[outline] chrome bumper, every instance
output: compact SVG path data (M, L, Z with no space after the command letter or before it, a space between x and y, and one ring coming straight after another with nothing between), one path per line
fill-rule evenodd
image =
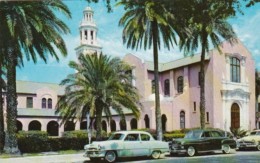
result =
M98 158L105 157L105 151L101 150L85 150L85 154L82 156L87 157Z

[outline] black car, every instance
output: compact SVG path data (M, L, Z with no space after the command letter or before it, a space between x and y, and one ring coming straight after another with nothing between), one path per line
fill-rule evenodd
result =
M199 129L195 130L192 130L187 133L183 139L174 139L170 144L170 151L172 155L179 154L186 154L189 156L194 156L196 153L201 152L205 152L221 150L225 153L230 153L231 148L232 149L236 149L237 145L236 146L236 141L231 138L225 136L222 131L217 130L207 129L201 130L203 129Z

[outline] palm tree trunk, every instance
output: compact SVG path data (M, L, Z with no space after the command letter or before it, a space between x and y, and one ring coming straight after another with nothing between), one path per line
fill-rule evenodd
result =
M162 128L161 115L160 104L159 87L159 80L158 63L158 36L158 25L156 21L152 21L153 41L153 48L154 66L154 71L155 89L155 108L156 122L157 140L162 140Z
M95 120L96 126L96 130L97 128L96 135L96 141L101 141L102 139L102 124L101 126L102 120L102 110L100 106L98 104L97 106L96 121Z
M200 70L201 74L200 81L200 120L201 128L204 129L205 127L205 50L206 52L205 48L206 48L205 46L207 38L205 34L202 39L202 50L201 55Z
M3 91L2 93L3 88L2 73L2 65L1 63L2 59L0 62L0 153L2 153L4 146L4 117L3 113L4 115L3 106Z
M19 154L20 152L18 148L18 146L16 134L17 128L16 124L17 114L17 103L16 84L16 72L17 58L15 48L11 47L9 47L7 54L7 97L6 95L7 101L7 128L5 145L4 149L6 153L15 154ZM8 45L14 46L13 42Z

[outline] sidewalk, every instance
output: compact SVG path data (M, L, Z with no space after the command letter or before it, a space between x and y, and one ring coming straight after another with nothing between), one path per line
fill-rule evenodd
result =
M77 162L78 163L82 163L89 160L88 158L83 157L83 153L80 153L76 154L70 154L58 155L54 155L36 156L26 156L11 158L2 158L0 159L0 163L73 163Z

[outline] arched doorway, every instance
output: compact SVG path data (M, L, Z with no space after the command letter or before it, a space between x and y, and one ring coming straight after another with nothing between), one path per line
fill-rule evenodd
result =
M110 123L111 132L116 131L116 124L114 120L111 120Z
M107 132L107 126L106 121L103 120L102 123L102 130Z
M137 121L134 117L132 120L131 118L130 125L131 125L131 129L137 129Z
M234 103L231 108L231 128L240 128L240 109L238 104Z
M164 133L166 130L166 126L167 118L165 114L163 114L161 118L162 125L162 129Z
M87 121L82 121L80 124L80 130L87 130Z
M35 120L31 121L29 124L29 128L28 129L29 131L34 130L41 131L41 123L39 121Z
M124 120L120 120L120 130L124 130L122 131L126 130L126 121Z
M21 131L23 127L22 123L18 120L16 121L17 127L17 132Z
M47 125L47 131L50 137L51 136L58 136L59 132L59 126L57 122L55 121L50 121Z
M64 131L71 131L75 130L75 124L71 121L67 121L64 126Z
M145 128L150 128L150 120L148 115L146 114L144 118L145 124Z

